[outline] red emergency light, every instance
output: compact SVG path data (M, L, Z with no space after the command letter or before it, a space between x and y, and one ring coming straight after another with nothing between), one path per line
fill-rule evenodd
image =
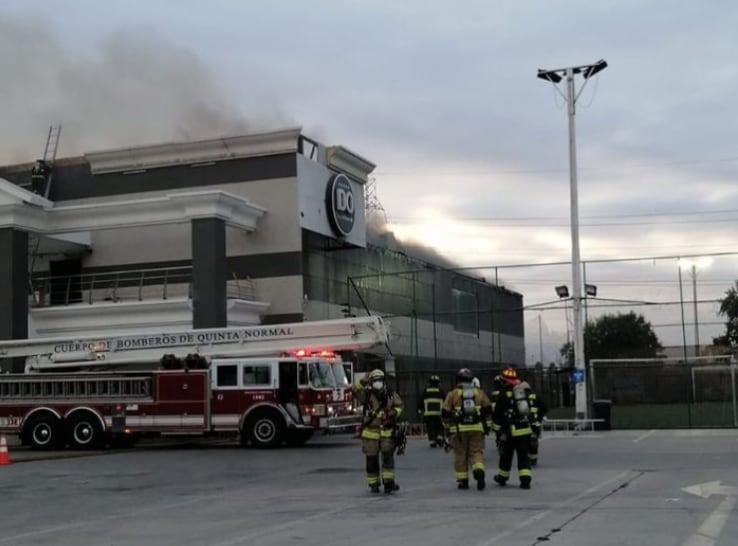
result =
M298 349L300 350L292 351L289 355L298 358L312 357L331 358L335 358L336 356L335 352L329 350L313 351L306 349Z

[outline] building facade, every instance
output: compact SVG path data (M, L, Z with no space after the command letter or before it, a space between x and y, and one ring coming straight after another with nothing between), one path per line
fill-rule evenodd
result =
M416 257L397 247L388 235L366 229L365 186L374 164L342 146L325 146L292 129L192 142L172 143L88 153L83 156L57 160L44 179L31 178L32 164L0 166L0 252L9 258L0 267L0 339L156 330L160 331L325 319L370 312L387 316L394 334L390 347L365 356L364 364L389 367L388 371L453 369L463 364L475 367L524 363L522 295Z

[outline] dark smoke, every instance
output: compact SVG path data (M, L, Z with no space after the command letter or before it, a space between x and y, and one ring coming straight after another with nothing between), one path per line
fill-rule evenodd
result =
M0 163L14 163L32 160L41 157L49 125L63 124L58 156L62 157L95 150L178 140L201 139L247 132L289 123L275 114L266 119L262 113L246 122L243 113L215 82L215 78L206 65L191 52L167 43L145 31L125 31L108 36L93 51L83 54L74 53L43 23L40 31L38 22L0 15L0 120Z

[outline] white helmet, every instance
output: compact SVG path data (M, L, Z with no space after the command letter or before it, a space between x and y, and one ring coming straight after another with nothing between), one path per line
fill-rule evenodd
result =
M475 376L472 380L472 387L479 389L481 386L479 379L476 377Z

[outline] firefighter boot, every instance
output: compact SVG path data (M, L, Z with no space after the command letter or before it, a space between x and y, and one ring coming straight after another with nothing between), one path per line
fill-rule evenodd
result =
M473 470L473 475L477 483L477 490L484 490L486 485L485 478L485 471L481 469Z
M380 488L379 484L374 484L370 485L370 492L373 493L378 493L380 492Z
M384 492L388 494L392 493L399 490L400 489L399 485L395 482L390 480L384 482Z
M457 480L458 485L458 489L469 489L469 484L468 479L459 479L461 480Z
M497 474L493 476L493 480L501 486L506 486L507 478L504 477L498 474Z
M526 490L531 488L531 478L527 476L524 476L520 478L520 488L522 489L526 489Z

